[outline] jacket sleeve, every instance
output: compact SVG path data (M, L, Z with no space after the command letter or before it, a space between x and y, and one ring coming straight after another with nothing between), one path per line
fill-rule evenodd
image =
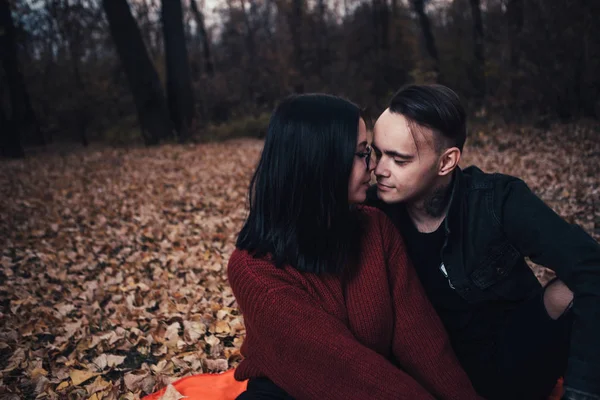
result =
M338 400L375 398L380 399L434 399L432 395L411 377L382 356L359 343L343 322L325 312L309 294L300 288L285 284L269 290L252 276L249 268L238 267L236 273L230 273L230 283L244 317L248 337L252 336L252 345L247 347L244 355L267 377L293 397L299 399L329 399Z
M497 220L503 227L509 241L524 255L536 263L552 269L574 294L573 309L574 318L567 372L565 378L565 386L600 397L600 245L579 226L570 224L559 216L530 190L523 181L515 179L506 185L502 198L501 211L495 215Z
M394 326L393 352L400 365L423 386L438 399L477 399L478 397L467 375L460 365L451 347L450 342L442 323L428 299L415 271L407 255L401 236L389 219L383 216L382 233L386 239L386 248L395 319Z

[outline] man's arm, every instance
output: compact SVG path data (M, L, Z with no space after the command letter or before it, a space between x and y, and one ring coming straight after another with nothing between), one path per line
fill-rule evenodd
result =
M573 308L574 318L567 373L565 377L565 386L596 397L572 397L576 398L600 398L600 245L582 229L565 221L532 192L523 181L516 179L507 184L497 206L496 219L501 223L510 242L524 255L528 257L534 262L554 270L558 278L564 282L574 294Z

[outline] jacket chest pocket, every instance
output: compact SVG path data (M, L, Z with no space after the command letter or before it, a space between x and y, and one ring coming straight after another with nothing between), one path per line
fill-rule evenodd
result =
M480 289L485 289L497 283L509 274L522 256L512 244L505 242L499 246L493 247L488 251L486 255L477 265L475 269L470 275L472 282Z

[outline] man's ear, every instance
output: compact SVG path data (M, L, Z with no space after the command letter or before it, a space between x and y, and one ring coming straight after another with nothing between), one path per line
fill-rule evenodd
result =
M445 150L440 157L439 162L438 175L443 176L450 174L458 166L461 156L461 151L457 147L453 147Z

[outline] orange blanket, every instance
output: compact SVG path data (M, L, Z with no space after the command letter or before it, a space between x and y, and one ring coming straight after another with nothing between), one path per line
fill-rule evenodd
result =
M246 389L247 381L239 382L235 380L233 374L235 370L232 369L222 374L202 374L186 377L178 380L171 384L182 395L187 396L186 400L233 400ZM563 391L562 384L562 379L560 379L548 400L560 400ZM159 400L165 392L167 388L164 388L141 399L143 400Z
M177 391L183 395L187 396L186 400L233 400L247 388L247 381L239 382L234 379L234 368L221 374L201 374L185 377L174 382L172 384ZM168 388L164 388L141 399L143 400L159 400Z

